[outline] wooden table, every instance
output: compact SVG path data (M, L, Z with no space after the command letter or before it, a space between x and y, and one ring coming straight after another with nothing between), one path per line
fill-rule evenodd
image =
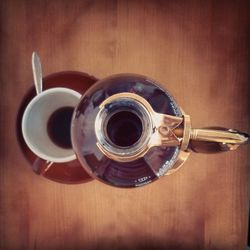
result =
M171 249L204 249L229 250L246 249L249 196L249 146L245 146L233 152L213 155L193 154L179 171L143 188L131 189L117 189L95 181L79 185L65 185L50 181L34 174L21 152L17 143L15 128L17 111L23 96L32 83L31 60L32 51L36 50L41 56L44 74L65 70L75 70L87 72L100 78L116 73L129 72L147 75L162 83L175 97L178 102L192 118L193 127L200 127L214 125L236 128L250 133L249 98L250 86L249 82L250 52L249 48L250 2L216 1L70 1L63 0L45 1L23 1L5 0L0 3L1 13L0 32L1 36L0 51L1 116L0 195L0 248L5 250L10 249Z

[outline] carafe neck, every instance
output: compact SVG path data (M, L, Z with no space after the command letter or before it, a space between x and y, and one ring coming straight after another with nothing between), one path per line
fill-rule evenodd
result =
M183 119L179 117L165 115L154 112L150 104L142 97L136 94L124 92L110 96L99 106L99 111L95 120L95 132L97 140L97 146L107 157L116 161L125 162L133 161L141 157L153 146L180 146L180 139L171 131L182 123Z

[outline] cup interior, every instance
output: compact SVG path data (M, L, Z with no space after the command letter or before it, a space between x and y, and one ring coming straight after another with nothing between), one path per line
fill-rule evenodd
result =
M73 160L76 158L75 154L72 148L67 149L60 147L53 142L49 136L47 128L49 119L54 112L59 109L63 107L74 107L78 104L81 94L73 90L66 88L51 88L34 97L28 105L23 115L22 122L22 131L24 139L29 148L38 156L43 159L50 161L57 162L65 162Z

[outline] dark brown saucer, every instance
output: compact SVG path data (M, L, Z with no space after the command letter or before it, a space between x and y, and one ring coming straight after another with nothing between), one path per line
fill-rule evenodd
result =
M98 79L93 76L89 76L88 74L74 71L65 71L51 74L43 78L43 88L44 90L55 87L63 87L70 88L82 94L92 85L98 80ZM53 181L68 184L74 184L87 182L93 180L86 172L80 164L77 159L71 162L63 163L54 163L44 172L41 175ZM34 87L31 87L23 98L18 111L16 123L16 130L18 142L22 152L23 152L24 156L31 165L32 166L37 158L37 157L27 146L22 135L21 128L21 122L23 113L27 105L30 101L36 94Z

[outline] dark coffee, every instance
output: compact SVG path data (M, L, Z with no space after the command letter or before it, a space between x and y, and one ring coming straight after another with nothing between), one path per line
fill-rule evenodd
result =
M53 112L48 121L47 126L47 131L50 138L57 146L67 149L72 148L70 134L71 120L74 109L73 107L62 107Z
M139 140L142 133L142 123L139 117L135 114L131 112L127 111L122 111L113 115L109 120L107 126L107 133L111 141L116 145L123 147L127 147L132 145Z

